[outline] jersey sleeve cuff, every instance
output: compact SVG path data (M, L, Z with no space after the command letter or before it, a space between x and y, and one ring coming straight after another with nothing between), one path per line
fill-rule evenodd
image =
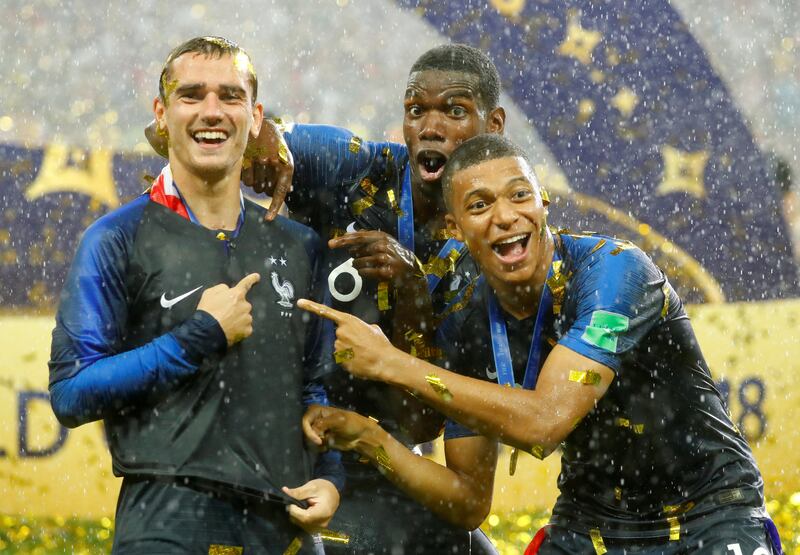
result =
M217 320L206 311L198 310L186 321L171 331L171 335L175 338L183 350L187 360L195 364L200 364L205 357L224 350L227 346L227 339Z

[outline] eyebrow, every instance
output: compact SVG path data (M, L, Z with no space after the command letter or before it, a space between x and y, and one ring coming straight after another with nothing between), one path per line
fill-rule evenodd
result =
M184 94L196 92L207 87L207 83L189 83L177 87L174 92L176 94ZM235 85L226 85L222 84L219 88L223 93L234 94L245 96L247 92L242 87Z
M464 98L474 100L476 96L473 91L467 88L461 88L448 91L443 95L446 100L450 100L454 98ZM407 99L412 98L418 95L418 93L415 87L407 87L404 98Z
M475 196L479 196L487 194L492 194L488 187L478 187L467 192L464 196L464 202L468 201L471 197ZM515 176L509 179L505 184L506 188L518 181L521 181L529 185L533 186L528 179L524 176L520 175L521 176Z

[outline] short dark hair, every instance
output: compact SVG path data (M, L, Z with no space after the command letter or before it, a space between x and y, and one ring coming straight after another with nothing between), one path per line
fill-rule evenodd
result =
M532 169L533 167L528 156L524 150L503 136L492 133L488 133L475 136L461 143L453 152L447 161L441 179L443 198L449 211L452 207L452 196L453 192L452 183L454 175L458 172L487 161L510 157L521 157Z
M476 76L478 80L478 93L485 109L491 110L499 106L500 86L500 78L496 67L490 58L479 50L471 46L463 44L445 44L433 48L422 54L411 67L410 73L429 70L452 71L462 72Z
M252 90L252 102L255 103L257 94L258 80L249 55L234 42L222 37L212 36L203 36L190 39L174 48L167 57L164 63L159 80L159 95L163 102L167 100L167 84L171 75L172 62L181 55L188 53L195 53L218 58L228 55L246 62L246 70Z

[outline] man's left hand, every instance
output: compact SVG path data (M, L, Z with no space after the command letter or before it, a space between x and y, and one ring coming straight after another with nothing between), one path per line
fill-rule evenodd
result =
M340 236L329 241L329 248L346 248L354 259L353 266L363 277L390 282L393 286L401 288L410 284L413 279L425 279L417 263L414 253L405 248L393 236L381 231L357 231Z
M339 493L334 485L330 481L323 479L313 479L305 484L296 488L283 487L282 492L296 499L304 500L309 504L308 508L303 509L296 505L288 505L290 520L311 534L321 528L326 528L338 507L340 499Z

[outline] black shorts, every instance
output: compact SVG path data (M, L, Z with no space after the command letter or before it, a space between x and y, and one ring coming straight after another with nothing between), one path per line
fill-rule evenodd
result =
M117 506L113 553L120 555L159 555L163 554L200 555L282 555L297 537L304 545L298 553L314 553L311 537L290 522L284 504L245 496L229 495L192 486L181 479L138 479L124 478Z
M338 510L329 526L332 530L348 534L351 540L348 545L325 544L326 555L425 555L429 554L444 555L496 555L496 551L491 543L480 530L473 532L476 538L472 539L470 532L446 522L401 491L371 466L347 463L347 484Z
M692 554L715 555L777 555L781 554L779 541L775 532L775 540L779 545L774 545L769 530L773 523L753 518L737 518L697 528L677 541L662 540L640 540L603 538L603 546L607 555L687 555ZM590 536L582 534L554 525L550 525L540 530L525 555L596 555L598 551Z

